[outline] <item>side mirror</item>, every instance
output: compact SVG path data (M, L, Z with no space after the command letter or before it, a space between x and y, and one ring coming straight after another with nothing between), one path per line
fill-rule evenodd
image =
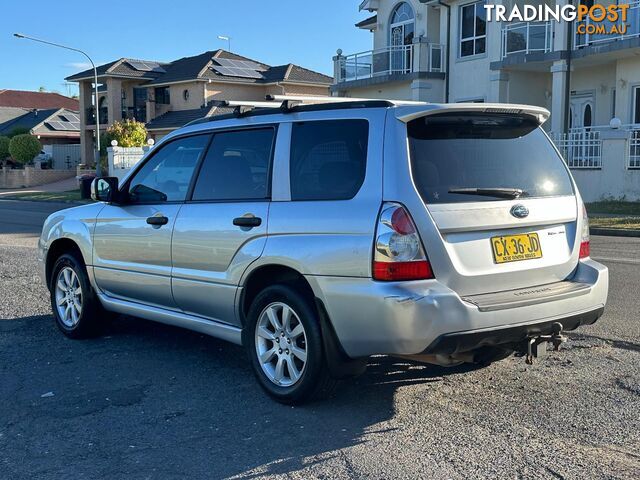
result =
M119 181L117 177L99 177L94 179L91 185L91 200L109 203L113 202L116 198L118 191L118 185Z

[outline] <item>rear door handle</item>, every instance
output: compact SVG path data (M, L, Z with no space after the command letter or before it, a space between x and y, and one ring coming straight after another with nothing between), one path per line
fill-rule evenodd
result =
M168 217L162 216L152 216L147 218L146 223L153 226L161 226L166 225L169 221Z
M241 227L245 227L252 228L260 226L263 220L259 217L251 216L241 216L243 217L238 217L233 220L233 225Z

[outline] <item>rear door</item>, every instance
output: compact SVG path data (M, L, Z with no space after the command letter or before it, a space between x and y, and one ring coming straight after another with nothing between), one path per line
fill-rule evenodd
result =
M437 278L461 295L479 294L546 284L564 280L571 275L578 262L577 236L578 208L572 180L565 165L535 119L526 115L504 113L455 112L430 115L410 121L407 125L411 177L422 204L412 212L421 231L425 246Z
M266 239L270 200L270 179L276 129L273 125L247 129L223 131L215 133L196 180L192 197L182 208L175 223L172 246L173 269L172 274L172 289L174 298L179 308L188 313L232 324L240 324L235 315L234 304L239 279L247 266L261 255Z

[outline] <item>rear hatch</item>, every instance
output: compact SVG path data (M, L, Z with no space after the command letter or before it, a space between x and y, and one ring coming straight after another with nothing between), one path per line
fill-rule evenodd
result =
M576 236L578 231L578 208L572 180L564 163L539 125L539 116L516 113L496 113L489 111L445 111L415 118L407 123L411 171L415 187L422 200L429 226L422 236L437 279L462 295L471 295L532 287L566 280L577 266Z

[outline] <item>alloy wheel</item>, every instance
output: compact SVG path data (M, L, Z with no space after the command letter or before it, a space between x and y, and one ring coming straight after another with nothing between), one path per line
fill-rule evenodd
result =
M64 267L58 274L56 281L55 288L56 307L60 319L65 326L69 328L74 328L78 323L80 319L82 311L82 288L78 277L75 271L69 267Z
M263 371L269 380L276 385L283 387L290 387L299 381L304 371L307 361L307 341L305 329L296 312L289 306L281 302L275 302L266 306L261 313L256 324L255 339L255 345L257 357Z

